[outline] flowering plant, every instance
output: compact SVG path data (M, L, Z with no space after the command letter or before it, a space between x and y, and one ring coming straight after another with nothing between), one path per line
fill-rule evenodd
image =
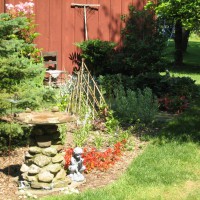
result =
M160 109L168 112L176 113L178 114L183 112L188 106L189 105L188 100L185 96L176 96L172 97L166 96L162 98L159 98L158 100L160 105Z
M123 150L126 143L126 140L122 140L121 142L117 142L114 146L113 148L109 148L106 150L102 152L96 150L98 149L94 148L88 149L90 148L83 148L84 152L82 156L84 160L84 164L86 167L86 168L85 172L88 173L93 170L96 169L102 171L104 171L108 169L117 161L119 160L119 158L122 154L122 150ZM66 152L65 157L65 169L68 169L68 167L70 164L70 160L72 156L73 150L74 149L70 148L65 151Z
M15 5L11 4L5 4L6 8L8 13L12 15L14 17L22 16L26 16L28 15L30 16L34 14L34 2L33 4L32 0L31 0L28 2L23 3L21 1L20 3Z
M35 38L39 35L35 30L36 26L35 21L34 7L35 5L33 2L33 0L29 0L29 1L24 3L20 2L20 3L15 5L11 4L5 4L7 11L8 15L9 13L10 18L9 20L21 19L25 22L26 26L23 26L23 28L16 30L15 33L10 36L12 40L13 39L21 39L25 41L25 43L32 44ZM25 48L23 52L22 52L24 56L27 56L33 59L36 63L41 62L40 49L35 48L35 45L33 45L26 48Z

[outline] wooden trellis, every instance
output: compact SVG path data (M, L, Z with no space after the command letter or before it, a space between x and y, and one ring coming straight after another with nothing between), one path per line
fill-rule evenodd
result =
M102 105L106 105L105 99L104 98L97 84L92 76L83 60L82 59L82 63L80 69L76 74L77 75L72 92L71 91L70 101L68 107L68 112L75 113L79 113L81 110L83 105L89 107L91 110L93 115L93 119L97 115L99 110Z

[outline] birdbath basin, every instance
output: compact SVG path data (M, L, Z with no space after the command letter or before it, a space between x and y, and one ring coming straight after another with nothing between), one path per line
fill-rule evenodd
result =
M75 119L70 115L64 112L56 112L44 111L42 112L36 112L24 113L20 113L14 118L18 121L27 124L37 125L48 124L60 124L72 121Z

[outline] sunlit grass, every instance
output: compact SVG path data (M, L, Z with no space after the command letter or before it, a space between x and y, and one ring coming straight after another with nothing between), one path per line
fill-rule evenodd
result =
M49 200L56 199L65 200L63 199L74 200L82 200L80 199L89 200L116 200L151 199L166 199L181 200L190 198L191 199L198 199L200 187L200 151L198 145L191 143L179 143L173 142L162 145L149 145L142 155L137 158L131 165L127 171L117 182L102 189L88 191L84 193L77 195L51 197L45 198Z

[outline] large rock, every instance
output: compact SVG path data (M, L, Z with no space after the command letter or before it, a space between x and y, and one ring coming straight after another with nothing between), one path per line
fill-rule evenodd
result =
M57 152L56 148L50 147L46 148L41 152L44 154L44 155L52 157L56 155L57 153Z
M41 182L49 183L52 182L52 181L54 177L55 176L48 171L44 171L38 174L38 180Z
M36 139L37 145L42 148L50 147L51 145L51 140L49 136L47 135L40 135L42 136L38 136Z
M42 149L38 147L34 146L35 147L30 147L29 149L29 153L32 154L38 154L42 152Z
M30 182L34 182L38 181L38 180L37 176L30 176L28 175L26 180Z
M25 155L25 159L28 159L33 158L33 154L32 156L29 152L26 152Z
M52 189L52 184L51 183L47 183L35 181L33 182L31 182L31 188L36 189Z
M66 177L64 180L58 181L53 183L53 187L56 188L65 188L66 187L72 182L70 178Z
M37 157L34 158L34 164L35 164L40 167L43 167L47 165L51 162L51 158L44 155L39 154L35 156Z
M53 178L53 182L55 182L59 180L64 180L66 177L66 171L63 169L61 169L56 175L54 179Z
M52 173L53 174L55 174L59 172L62 168L60 164L51 164L47 166L46 165L45 170L46 170Z
M22 164L21 169L20 167L20 172L25 173L23 172L28 172L29 168L29 166L25 164Z
M36 165L32 164L29 169L28 172L28 174L33 175L38 174L40 171L40 167L39 167Z
M52 162L55 163L61 163L64 159L63 155L59 154L56 155L56 156L52 158Z

